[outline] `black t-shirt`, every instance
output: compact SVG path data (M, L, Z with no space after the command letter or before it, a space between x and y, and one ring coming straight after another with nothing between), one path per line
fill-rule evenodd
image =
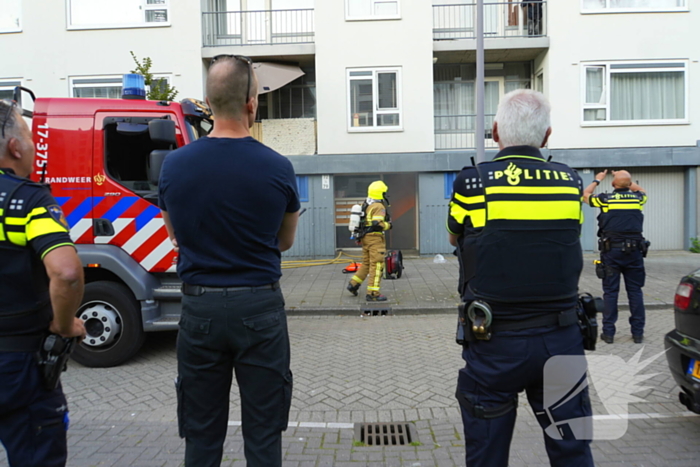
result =
M42 260L53 249L63 246L73 246L69 233L69 228L62 211L46 186L41 185L14 175L10 169L0 169L0 208L4 211L0 218L0 280L0 318L0 335L30 334L46 330L52 317L49 292L49 281Z
M300 205L293 166L289 160L251 137L237 139L227 138L202 138L171 153L164 162L159 182L159 201L161 209L169 213L180 249L177 270L181 279L188 284L214 287L259 286L276 282L281 276L281 260L277 235L285 214L299 211Z

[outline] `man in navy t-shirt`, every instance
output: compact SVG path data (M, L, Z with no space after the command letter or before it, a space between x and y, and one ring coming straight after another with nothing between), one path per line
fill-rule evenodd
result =
M180 436L186 439L185 466L220 466L228 423L230 386L234 369L240 392L245 455L248 466L281 466L282 455L281 432L287 428L292 388L289 342L283 296L278 281L281 276L280 252L290 248L294 240L300 205L294 170L289 160L252 138L249 131L257 110L257 81L248 58L226 55L212 59L207 80L207 99L216 120L211 134L171 153L164 162L159 185L159 202L170 237L179 252L178 273L183 282L183 300L177 348L178 362L177 397Z

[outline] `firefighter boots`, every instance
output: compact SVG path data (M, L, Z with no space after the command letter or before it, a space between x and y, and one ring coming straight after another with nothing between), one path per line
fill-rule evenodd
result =
M355 296L358 296L358 290L360 286L360 284L357 284L353 285L351 281L347 286L347 290Z
M367 294L366 297L366 301L386 301L387 299L387 297L383 295L379 294L377 295L373 295Z

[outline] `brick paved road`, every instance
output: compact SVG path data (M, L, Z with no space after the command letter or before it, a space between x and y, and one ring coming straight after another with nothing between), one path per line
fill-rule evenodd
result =
M421 466L461 466L464 452L459 415L454 397L457 371L462 364L459 349L453 342L454 316L439 314L366 318L352 317L293 317L289 320L292 342L295 388L291 419L294 424L284 435L285 466ZM173 382L175 375L175 333L151 334L142 353L128 364L113 369L91 369L72 363L63 380L71 409L70 466L181 466L184 447L177 435ZM649 389L636 394L647 401L631 405L630 412L656 416L630 420L627 434L620 440L594 442L594 456L599 466L681 466L700 465L700 416L688 414L677 402L677 391L662 356L644 373L659 373L647 382ZM351 422L404 421L415 423L420 445L388 448L354 446ZM511 466L548 465L540 428L522 397L511 454ZM653 356L662 350L664 333L674 327L670 310L655 310L648 312L647 339L642 358ZM223 466L243 466L239 400L234 387L231 399L229 432ZM612 353L628 361L641 346L632 343L623 312L615 345L600 344L598 355ZM7 466L0 448L0 466Z

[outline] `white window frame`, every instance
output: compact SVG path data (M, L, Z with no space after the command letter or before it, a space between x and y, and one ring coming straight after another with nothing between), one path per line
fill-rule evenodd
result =
M22 80L17 78L4 78L0 79L0 90L5 91L9 90L13 91L16 86L22 86Z
M19 24L14 28L4 29L0 29L0 34L9 33L13 33L22 32L22 14L23 10L22 6L23 0L18 0L20 7L18 16Z
M368 16L351 16L350 11L350 0L345 0L345 17L346 21L367 21L390 20L401 19L401 0L366 0L370 2L373 10L376 4L387 3L397 3L397 13L394 15L385 16L383 15L376 15L372 14Z
M380 68L348 68L346 71L347 95L347 100L346 115L348 132L355 133L378 132L392 132L403 131L402 92L401 67L382 67ZM353 127L351 111L352 106L351 99L351 81L356 80L367 80L369 76L355 76L351 77L350 72L372 72L372 99L374 108L373 111L373 126ZM378 110L378 94L379 90L378 81L378 73L396 73L397 93L396 97L398 106L395 108ZM399 126L377 126L377 116L384 114L399 114Z
M104 29L142 28L150 28L167 27L171 26L171 0L165 0L165 4L148 4L146 0L141 0L142 4L141 9L143 13L143 22L118 24L99 24L101 23L75 25L71 24L72 0L66 0L66 18L67 30L81 30ZM150 10L161 10L163 9L167 10L168 22L146 22L146 12Z
M667 125L689 124L689 98L688 60L649 61L581 62L581 82L580 97L581 101L580 122L582 127L619 126L634 126ZM656 72L677 72L682 70L684 74L684 118L680 119L632 120L610 120L610 107L611 97L610 82L611 74L615 73ZM604 69L603 76L604 76L603 89L605 100L604 104L586 104L586 69L592 67L600 67ZM604 109L606 113L606 119L602 121L584 121L584 114L586 109ZM611 71L611 65L635 65L639 66ZM663 67L664 64L676 66ZM684 66L679 67L680 63Z
M90 75L88 76L70 76L68 80L69 84L68 95L73 98L75 88L113 87L121 89L123 76L121 75ZM172 73L162 73L160 74L153 74L153 77L157 79L166 79L168 84L172 83ZM112 82L108 82L76 83L76 81L81 81L84 80L115 80ZM146 92L149 92L149 87L147 85Z
M668 7L664 8L654 7L640 7L618 8L612 8L608 7L610 0L605 0L606 4L606 7L602 9L585 9L584 4L585 0L580 0L581 14L609 14L628 13L651 12L688 12L689 10L688 4L690 0L684 0L685 5L677 7Z

